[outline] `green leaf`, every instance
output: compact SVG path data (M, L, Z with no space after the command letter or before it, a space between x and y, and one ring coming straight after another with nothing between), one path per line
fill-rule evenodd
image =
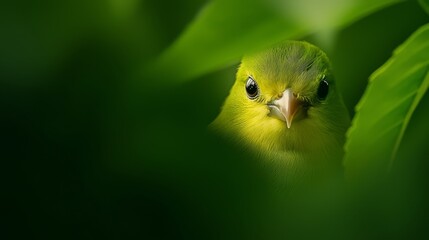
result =
M399 0L383 0L349 1L327 0L322 3L316 0L290 1L273 0L269 1L259 0L218 0L210 3L200 12L196 18L181 35L148 69L158 74L170 76L165 78L175 81L181 81L199 76L204 74L238 62L243 54L259 50L282 40L302 37L310 33L326 31L331 33L333 29L347 25L372 12L397 2Z
M429 0L420 0L418 1L424 10L429 14Z
M408 40L395 50L392 57L370 77L370 82L362 98L356 108L356 114L348 134L348 139L345 148L346 152L345 159L346 175L353 180L357 177L366 176L373 174L379 175L384 174L391 168L407 126L413 113L426 91L429 85L429 23L416 31Z

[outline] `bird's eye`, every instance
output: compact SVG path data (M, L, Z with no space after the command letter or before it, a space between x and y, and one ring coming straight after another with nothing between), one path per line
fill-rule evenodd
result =
M259 91L257 83L250 77L249 77L246 83L246 86L245 86L248 98L250 99L254 99L259 96Z
M319 84L318 90L317 93L319 100L323 100L326 99L327 96L329 91L329 86L328 82L325 80L325 76Z

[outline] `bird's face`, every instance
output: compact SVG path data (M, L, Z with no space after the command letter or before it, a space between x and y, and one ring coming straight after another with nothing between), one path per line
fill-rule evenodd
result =
M327 57L322 51L310 44L299 42L287 42L287 43L272 49L244 58L238 71L236 80L230 95L225 104L224 111L227 115L231 115L230 124L239 131L242 137L250 142L267 150L294 151L305 151L321 148L325 137L345 130L347 119L336 118L342 114L347 115L346 111L335 91L335 87Z

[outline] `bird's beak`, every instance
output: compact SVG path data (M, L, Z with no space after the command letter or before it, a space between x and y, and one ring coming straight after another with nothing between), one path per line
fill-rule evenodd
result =
M292 89L288 88L282 94L281 98L278 99L269 104L270 110L270 114L286 122L288 129L291 125L294 117L301 105L300 101L295 97L293 92Z

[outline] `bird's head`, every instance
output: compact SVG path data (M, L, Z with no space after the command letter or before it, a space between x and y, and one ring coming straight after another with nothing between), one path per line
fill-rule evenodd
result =
M323 148L323 144L328 144L332 135L332 141L341 141L349 121L347 111L337 93L328 58L325 53L318 48L306 42L288 41L272 48L243 58L236 76L236 81L215 124L222 128L235 132L237 138L263 150L273 151L308 151Z

